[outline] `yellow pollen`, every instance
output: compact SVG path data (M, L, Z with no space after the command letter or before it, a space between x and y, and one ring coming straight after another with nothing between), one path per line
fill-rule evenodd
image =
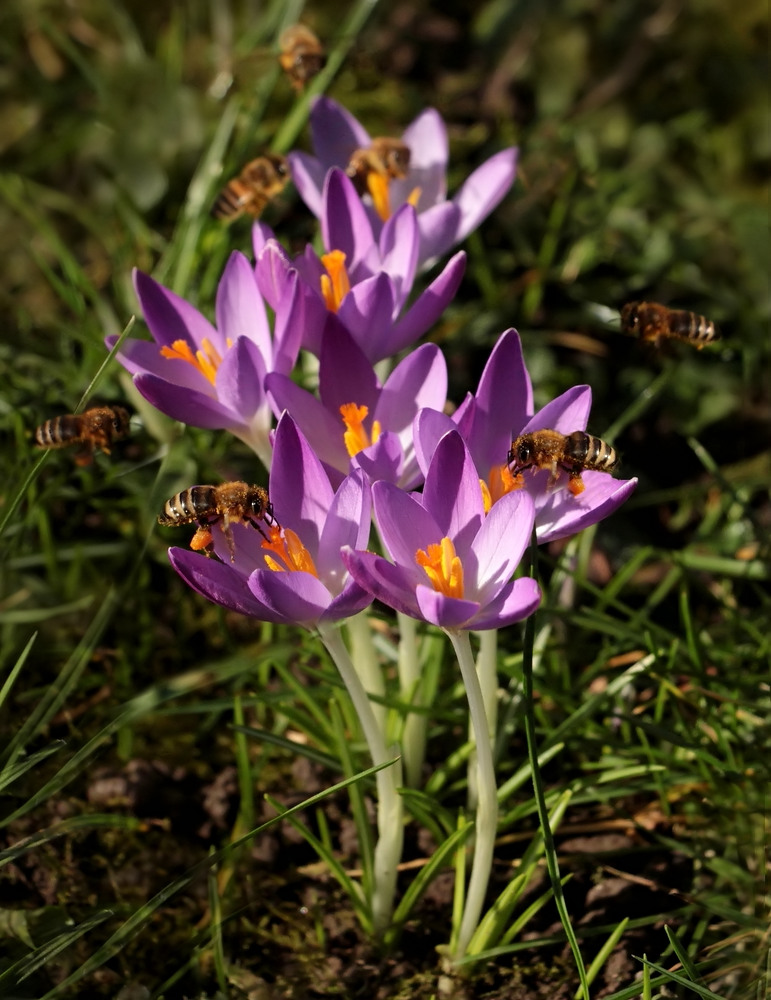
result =
M281 564L271 556L265 554L265 560L270 570L277 572L291 572L300 571L309 573L318 578L318 573L311 555L304 546L295 532L287 528L283 529L283 537L281 530L275 525L270 528L270 541L262 541L262 548L272 552L281 560Z
M381 220L386 221L390 218L391 214L389 192L389 180L387 174L371 170L367 176L367 186L373 201L374 207Z
M417 210L418 205L422 190L420 187L415 187L411 192L406 201L413 206Z
M381 426L379 421L373 421L372 425L371 436L363 426L363 422L368 415L368 407L364 405L358 406L355 402L341 405L340 410L343 421L347 429L344 433L344 440L349 456L353 457L361 451L376 443L381 433Z
M216 373L222 361L222 357L207 338L203 338L201 349L194 355L188 342L181 339L174 341L171 347L165 346L161 347L160 352L162 356L168 359L182 360L191 364L214 385L216 380ZM232 347L232 341L229 337L226 342L228 348Z
M429 545L427 551L418 550L415 557L417 564L423 567L434 589L448 597L463 599L464 594L463 577L463 568L460 558L456 555L453 542L446 535L439 544Z
M344 298L350 290L350 282L345 265L346 254L338 250L334 250L321 256L321 261L327 273L322 275L320 280L322 296L328 309L333 312L337 312Z
M488 489L491 505L503 496L512 491L522 489L524 485L524 480L522 474L513 476L507 464L499 466L493 466L490 471L488 481ZM483 488L483 496L485 495L484 486ZM485 507L486 514L489 508Z

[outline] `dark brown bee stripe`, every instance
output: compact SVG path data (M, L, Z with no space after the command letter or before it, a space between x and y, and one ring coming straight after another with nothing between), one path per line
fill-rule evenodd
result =
M671 329L677 336L703 344L716 339L718 335L714 323L703 316L683 310L673 310L670 315Z
M618 459L615 449L598 437L578 431L567 436L565 451L567 457L589 470L610 471L616 466Z
M41 447L56 448L70 443L79 439L81 435L80 419L71 415L50 418L37 428L35 432L35 441Z
M211 209L211 213L212 217L222 219L237 215L241 213L243 209L241 198L239 195L227 188L223 190L214 203Z
M213 486L195 486L180 492L173 497L166 501L163 512L158 516L158 522L163 525L182 525L196 520L211 514L215 506L215 491Z

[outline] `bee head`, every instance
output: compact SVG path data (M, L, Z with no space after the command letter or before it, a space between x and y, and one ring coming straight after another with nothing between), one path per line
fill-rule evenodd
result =
M527 468L532 463L533 457L533 443L530 435L524 435L516 440L513 444L508 455L508 462L509 466L514 466L519 469Z

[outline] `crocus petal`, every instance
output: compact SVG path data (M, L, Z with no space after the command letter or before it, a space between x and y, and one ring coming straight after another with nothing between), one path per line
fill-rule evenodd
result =
M592 395L590 386L574 386L548 403L525 424L524 428L516 432L515 436L543 429L551 429L565 435L577 430L585 430L590 412Z
M322 194L327 167L315 157L302 152L297 151L289 154L287 158L289 163L292 180L300 196L313 215L320 219L322 212Z
M321 534L333 499L333 491L321 463L295 422L287 412L280 419L275 433L273 460L271 467L269 492L279 522L293 529L301 539L313 558L317 556Z
M411 429L417 411L424 407L439 409L445 405L447 390L447 372L445 359L437 344L424 344L408 355L395 367L382 389L374 414L382 426L401 433Z
M373 600L373 596L356 582L350 575L341 593L334 598L320 618L321 622L332 622L351 617L369 606Z
M257 570L248 578L248 587L258 601L275 616L267 620L282 620L313 628L330 603L332 597L321 581L311 574L303 571L287 572L275 572L268 570Z
M396 310L396 301L393 281L384 271L373 277L365 280L352 287L343 301L337 315L342 324L348 329L372 364L394 353L391 344L392 318Z
M398 435L389 431L382 433L376 443L356 454L351 460L352 467L360 469L371 483L382 480L397 484L405 488L403 480L404 460L404 451Z
M342 548L341 555L343 561L358 584L373 596L395 610L414 618L421 618L415 595L415 575L383 558L372 553Z
M345 474L349 467L349 458L343 438L344 428L341 418L337 418L317 399L310 393L302 389L286 376L272 373L266 377L265 384L275 414L280 415L285 409L292 414L314 451L323 462Z
M343 422L339 412L341 406L353 402L360 406L368 406L372 418L379 396L379 385L372 364L367 355L365 346L359 344L342 324L329 324L322 339L319 372L319 394L324 406L336 420L339 434L343 432Z
M219 349L224 348L220 334L199 311L183 299L142 272L135 269L133 273L135 290L141 306L144 318L156 342L163 346L171 346L175 340L186 340L198 349L202 347L203 340L207 339Z
M382 268L391 278L394 284L397 304L400 309L413 285L417 265L420 240L416 212L412 205L404 204L385 223L379 241Z
M474 630L484 630L494 628L502 628L522 620L532 614L537 608L541 599L541 593L536 581L529 577L524 577L509 582L501 591L496 599L483 608L472 624Z
M515 178L518 150L514 147L510 147L495 154L479 167L469 176L453 198L453 203L461 210L461 220L456 235L455 242L460 242L480 224L500 202L511 187Z
M414 568L413 576L417 574L416 553L420 550L425 550L428 544L440 544L443 534L431 513L420 503L419 499L384 481L377 481L372 488L372 494L375 518L383 545L396 564Z
M409 148L411 153L408 177L401 181L394 181L395 192L405 199L411 190L419 186L421 191L419 206L421 212L446 198L446 175L449 156L449 149L446 126L440 114L434 108L427 108L419 114L405 130L402 139ZM405 192L400 191L400 186L408 188Z
M430 463L422 496L422 504L429 511L439 527L442 537L446 536L454 540L459 555L463 558L477 533L484 517L484 508L479 476L468 449L457 431L451 431L440 440Z
M252 244L255 261L257 259L270 240L275 240L275 235L272 229L263 222L256 220L252 227Z
M520 338L516 330L508 329L498 340L491 353L481 377L475 397L474 419L470 439L468 443L481 474L486 477L492 467L503 463L510 444L510 430L524 425L532 413L532 389L522 353Z
M275 240L270 240L256 256L255 275L259 291L274 311L280 306L289 289L290 274L293 270L293 262L282 246Z
M424 477L427 471L439 441L445 434L457 429L456 425L451 417L444 413L433 408L423 408L417 413L414 423L414 447L419 466Z
M456 235L461 223L461 209L450 201L442 201L420 213L418 219L420 234L420 245L419 258L421 270L428 269L457 242Z
M638 482L636 478L628 480L617 480L605 473L586 472L581 475L585 485L585 491L575 498L566 490L556 489L541 507L536 496L536 504L539 508L536 520L537 535L540 544L572 535L612 514L633 492Z
M344 480L334 496L321 534L316 565L320 575L332 593L341 590L345 570L340 558L340 549L344 546L355 548L365 548L369 539L371 504L371 493L369 485L361 471L356 470Z
M478 602L448 597L427 585L419 584L416 589L416 599L422 618L431 623L444 628L453 629L462 627L471 621L478 614L480 606Z
M168 556L173 567L183 580L193 589L209 600L237 612L262 620L278 620L268 616L266 607L253 597L246 584L246 580L228 563L222 563L186 549L170 548Z
M215 310L216 324L221 336L234 343L239 337L247 338L257 346L268 367L272 365L273 343L264 303L259 291L252 266L243 254L235 251L230 256L217 289Z
M266 367L264 358L256 344L245 337L240 337L227 352L217 372L215 384L219 400L234 412L240 415L244 423L249 423L254 415L261 407L265 408L265 423L269 423L269 410L267 398L263 385L266 373Z
M367 147L371 144L370 136L358 120L341 105L330 98L323 96L313 100L310 116L310 122L313 147L318 158L323 164L345 166L356 149Z
M273 352L273 371L288 375L292 370L297 360L302 343L309 324L306 305L308 297L302 287L298 273L293 270L288 277L287 290L280 310L276 313Z
M359 263L379 256L368 216L350 178L341 170L332 168L326 176L323 199L323 210L321 219L323 243L327 251L340 250L346 254L346 266L349 272L353 272Z
M467 580L467 587L473 583L479 599L485 606L492 600L502 585L511 578L531 540L536 509L531 498L524 490L505 495L493 504L474 541L473 546L477 562L477 581Z
M240 426L244 423L238 415L212 397L183 386L179 386L151 374L140 374L134 377L134 384L142 396L161 412L188 425L212 429L228 429Z
M130 374L152 374L162 380L186 387L203 395L213 396L214 390L208 379L194 366L180 359L169 359L162 356L156 342L138 340L130 338L122 343L117 355L121 363ZM114 335L105 338L106 346L111 350L118 337Z
M439 318L455 295L465 272L466 256L465 252L459 252L450 260L442 271L419 297L396 324L391 332L389 340L392 353L396 353L409 346L429 329Z

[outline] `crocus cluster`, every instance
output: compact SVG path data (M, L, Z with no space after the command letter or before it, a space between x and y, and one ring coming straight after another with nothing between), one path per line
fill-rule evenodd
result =
M296 151L289 156L294 184L320 222L322 254L309 247L292 257L266 225L254 224L254 261L233 252L217 289L213 324L198 309L142 272L135 272L136 294L153 340L127 340L117 351L140 393L162 412L191 425L228 431L249 444L267 469L274 524L237 523L211 531L212 547L206 554L172 547L171 564L189 585L214 603L257 619L318 631L338 666L358 713L375 764L388 760L384 734L343 644L334 639L334 625L355 616L376 599L399 613L445 630L455 646L469 697L481 784L475 855L459 953L479 920L495 833L495 797L484 710L470 656L467 633L508 627L533 613L541 600L537 582L517 571L534 531L540 543L571 535L613 512L636 486L601 472L585 472L585 489L577 497L539 470L515 482L506 461L513 436L545 428L564 434L586 429L591 403L591 388L577 385L536 412L518 333L505 330L494 347L477 387L448 415L446 363L437 344L414 345L440 318L462 282L466 255L457 252L423 290L414 290L418 276L455 246L495 208L514 182L517 149L504 149L478 168L449 200L446 193L447 133L439 113L427 108L400 137L411 152L407 174L383 182L377 199L359 192L346 171L351 155L373 141L363 126L335 101L320 97L310 112L314 155ZM380 934L390 918L401 846L401 804L393 769L378 772L379 840L376 850L373 929ZM297 374L302 351L318 359Z

